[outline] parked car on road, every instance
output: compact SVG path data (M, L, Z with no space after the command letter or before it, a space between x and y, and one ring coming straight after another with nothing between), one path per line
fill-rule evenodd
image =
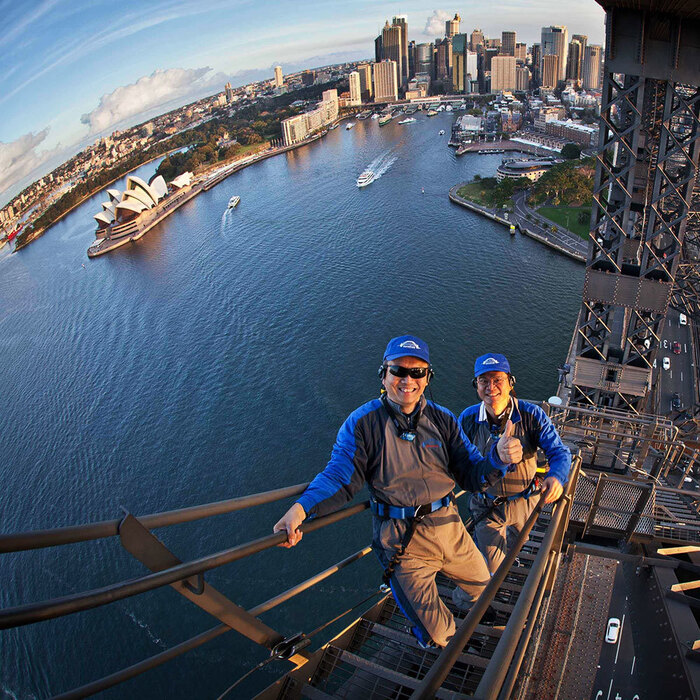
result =
M620 619L612 617L608 621L605 637L605 642L614 644L617 642L619 634L621 624Z

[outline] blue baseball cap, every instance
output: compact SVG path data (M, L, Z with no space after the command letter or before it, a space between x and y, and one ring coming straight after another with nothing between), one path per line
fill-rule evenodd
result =
M504 355L496 353L488 353L477 358L475 362L474 371L475 378L487 372L498 371L510 374L511 372L510 366L508 360Z
M411 335L403 335L390 340L386 348L383 359L384 361L388 361L407 356L416 357L430 363L428 345L423 340Z

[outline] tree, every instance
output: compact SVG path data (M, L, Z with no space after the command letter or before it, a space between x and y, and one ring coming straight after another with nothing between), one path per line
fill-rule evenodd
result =
M568 160L580 159L581 149L577 144L572 143L568 143L562 148L561 153L562 157Z

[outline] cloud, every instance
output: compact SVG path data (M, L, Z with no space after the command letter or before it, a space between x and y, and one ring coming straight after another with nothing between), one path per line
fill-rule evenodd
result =
M430 36L440 36L445 34L446 21L452 19L452 15L443 10L434 10L432 14L427 19L423 33Z
M0 142L0 193L4 192L15 183L25 177L55 154L55 149L47 151L38 152L37 148L46 138L49 131L48 127L37 133L28 133L9 143Z
M151 75L142 77L134 83L116 88L113 92L102 96L98 106L92 111L81 116L81 123L88 125L91 133L101 132L135 115L144 113L157 107L185 97L205 87L209 82L201 79L212 70L209 66L195 69L185 69L177 68L154 71Z

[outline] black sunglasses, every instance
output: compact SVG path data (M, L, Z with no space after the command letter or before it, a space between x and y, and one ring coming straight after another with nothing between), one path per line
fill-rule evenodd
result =
M409 376L414 379L422 378L426 376L429 370L429 367L415 367L409 368L397 365L387 365L387 370L393 375L402 378Z

